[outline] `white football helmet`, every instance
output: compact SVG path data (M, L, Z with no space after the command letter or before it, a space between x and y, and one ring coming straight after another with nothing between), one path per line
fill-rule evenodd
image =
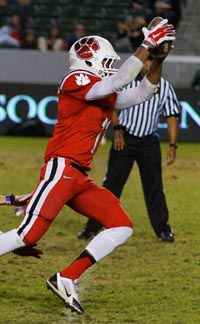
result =
M117 68L113 68L120 59L120 58L114 50L110 42L103 38L99 36L85 36L74 43L70 49L69 54L70 70L85 69L90 71L96 74L102 78L104 78L112 74L117 72Z

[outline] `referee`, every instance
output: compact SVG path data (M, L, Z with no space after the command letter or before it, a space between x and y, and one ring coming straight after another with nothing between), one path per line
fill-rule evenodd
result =
M119 198L133 166L135 160L138 165L147 209L150 222L157 237L163 242L174 242L174 234L168 222L169 216L166 200L163 188L161 162L161 153L159 137L156 131L160 116L164 115L168 128L169 148L166 159L167 166L174 162L176 155L177 143L177 118L180 112L179 104L174 90L171 84L162 77L153 97L147 101L128 109L122 110L118 116L116 112L113 115L114 139L110 152L107 170L103 185ZM89 220L86 225L83 231L79 233L78 238L83 239L89 239L96 235L102 227L102 225L93 220ZM138 86L145 74L149 71L151 64L151 57L145 62L141 72L137 79L127 86L127 88Z

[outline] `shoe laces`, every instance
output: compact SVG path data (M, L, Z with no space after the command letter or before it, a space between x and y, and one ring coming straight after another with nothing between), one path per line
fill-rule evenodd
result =
M72 295L74 295L76 299L78 299L77 292L77 283L76 283L73 281L71 281L71 283Z
M77 291L77 286L78 280L76 280L74 281L69 278L65 278L68 279L68 282L70 286L72 296L76 299L78 300ZM65 280L63 282L65 285Z
M73 281L73 284L76 294L78 293L78 279L77 279Z

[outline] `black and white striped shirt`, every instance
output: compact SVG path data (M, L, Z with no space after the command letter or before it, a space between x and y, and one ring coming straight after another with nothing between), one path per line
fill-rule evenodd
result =
M123 125L130 134L137 137L143 137L151 134L156 131L160 116L164 114L164 117L177 116L180 114L180 108L178 100L174 90L171 84L165 79L161 78L160 82L153 96L150 100L144 102L127 109L122 110L119 115L119 124ZM131 88L139 85L141 81L140 79L136 79L129 84L126 88Z

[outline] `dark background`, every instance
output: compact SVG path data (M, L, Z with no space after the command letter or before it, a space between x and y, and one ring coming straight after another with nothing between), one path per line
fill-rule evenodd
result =
M13 129L20 127L20 123L16 123L12 121L12 117L10 111L14 112L15 115L23 120L25 120L30 112L35 110L36 114L33 114L42 127L44 131L42 135L51 136L53 129L53 124L56 118L56 109L57 85L50 85L12 84L1 84L0 97L0 135L7 135ZM189 89L175 89L181 106L181 115L179 118L179 132L178 141L187 141L196 142L200 141L200 92ZM159 124L158 131L163 141L167 140L167 133L165 120L161 119ZM27 101L23 99L23 97L14 104L13 100L19 95L22 96L28 96L34 107L31 110ZM52 100L45 107L41 103L47 97L51 97ZM112 138L112 127L110 127L107 133L107 138ZM43 111L43 115L47 121L41 120L41 111ZM41 109L42 105L44 109Z

